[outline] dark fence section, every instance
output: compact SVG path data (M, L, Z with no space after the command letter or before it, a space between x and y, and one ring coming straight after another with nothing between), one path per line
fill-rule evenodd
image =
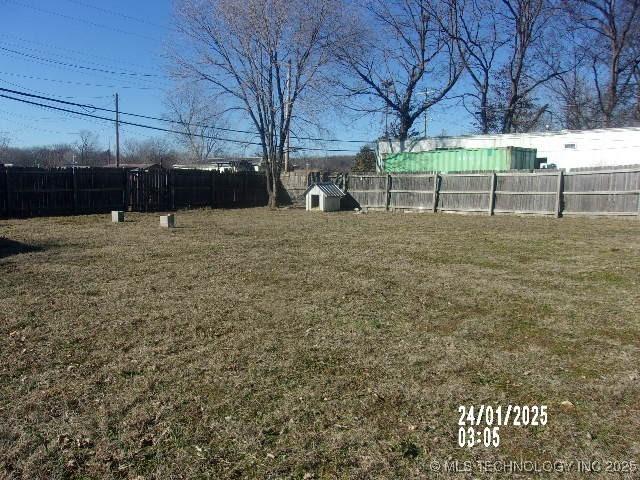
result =
M169 185L169 179L170 175L169 171L161 169L142 170L142 169L127 170L126 189L126 198L125 209L132 211L147 212L166 210L170 208Z
M82 169L73 169L72 174L74 181L74 213L82 214L99 213L107 212L114 210L122 209L125 201L125 191L123 191L123 185L126 180L126 170L110 168L84 168Z
M266 178L264 174L252 173L237 173L235 174L227 173L215 174L214 175L214 200L213 207L222 208L239 208L259 206L264 206L268 204L268 196L266 188Z
M264 174L250 172L222 173L201 170L127 169L93 167L41 169L37 168L7 167L0 165L0 217L27 217L49 215L64 215L102 213L117 210L148 212L200 207L229 208L263 206L268 202Z

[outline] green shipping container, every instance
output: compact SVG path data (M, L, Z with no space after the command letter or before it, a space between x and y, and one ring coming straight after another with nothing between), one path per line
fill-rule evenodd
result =
M443 149L418 152L407 152L388 155L384 161L384 171L391 173L406 173L437 172L442 173L480 171L530 170L535 168L537 151L536 149L513 147L501 147L503 148L457 149Z

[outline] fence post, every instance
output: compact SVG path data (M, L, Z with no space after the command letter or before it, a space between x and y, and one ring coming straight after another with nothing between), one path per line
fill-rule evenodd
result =
M11 209L9 203L10 196L9 193L9 169L1 165L0 168L4 174L4 199L5 211L3 212L6 217L10 217L10 213Z
M555 217L558 218L560 217L562 209L562 203L563 181L563 170L559 170L558 175L557 182L557 186L555 206Z
M495 202L495 198L496 184L497 177L495 172L494 171L491 175L490 179L489 206L489 215L492 216L494 215Z
M72 170L72 184L73 206L73 210L74 214L78 214L78 189L77 184L76 167L72 167L71 172Z
M387 173L386 184L385 207L386 211L388 211L390 207L390 195L391 179L391 175Z
M433 177L433 184L434 182L433 191L433 199L432 212L435 213L437 212L437 208L439 192L439 187L440 177L438 173L435 173Z
M170 185L171 207L171 211L175 210L175 185L176 181L175 176L175 171L173 168L166 171L167 173L167 178Z
M129 196L128 191L129 193L128 180L128 174L126 169L121 169L122 179L122 211L129 211Z

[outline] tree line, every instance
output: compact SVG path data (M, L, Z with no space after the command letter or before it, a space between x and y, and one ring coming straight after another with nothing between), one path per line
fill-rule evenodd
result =
M72 166L116 166L115 153L110 149L104 149L95 133L89 130L81 130L77 135L77 140L73 142L50 145L29 147L12 147L8 136L0 136L0 164L8 164L20 166L48 168ZM185 153L176 148L166 138L159 137L141 140L137 139L129 139L124 142L121 158L121 164L159 164L167 167L187 159Z

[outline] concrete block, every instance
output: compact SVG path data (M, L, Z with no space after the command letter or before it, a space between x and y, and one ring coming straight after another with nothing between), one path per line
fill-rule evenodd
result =
M112 222L115 223L119 223L124 222L124 211L112 211L111 214Z
M160 218L160 225L161 227L170 228L174 228L175 226L175 215L173 214L170 214L166 215L161 215Z

